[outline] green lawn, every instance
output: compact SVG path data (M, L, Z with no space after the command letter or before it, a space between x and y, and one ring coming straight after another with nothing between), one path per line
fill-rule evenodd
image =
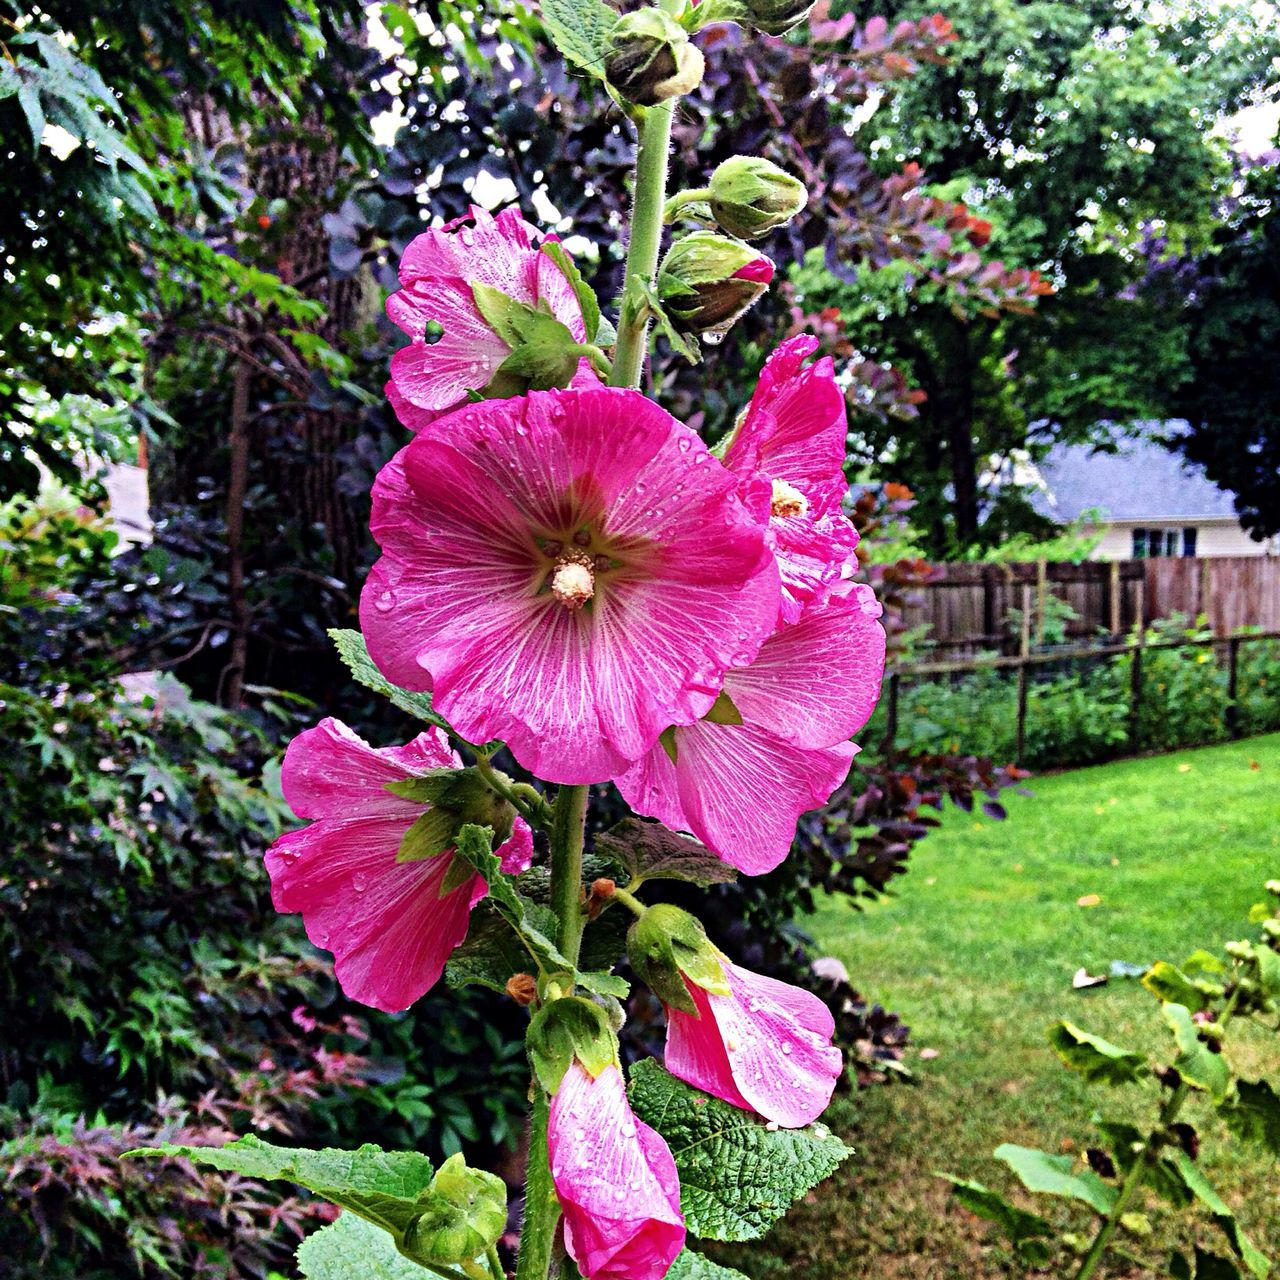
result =
M724 1257L753 1276L809 1280L949 1280L1019 1275L981 1223L952 1205L931 1171L944 1168L1010 1191L1013 1176L989 1154L1004 1139L1064 1152L1090 1145L1089 1112L1102 1103L1113 1117L1138 1112L1143 1090L1085 1090L1046 1048L1044 1028L1063 1015L1122 1044L1164 1053L1168 1042L1153 999L1133 981L1074 991L1071 977L1081 965L1098 974L1116 959L1145 964L1161 957L1177 961L1196 948L1251 932L1243 917L1269 877L1280 876L1280 734L1224 746L1120 763L1034 780L1034 798L1013 797L1005 823L950 810L940 831L922 842L895 896L858 913L832 900L810 922L821 949L842 959L862 991L900 1013L913 1029L910 1063L921 1084L870 1089L832 1116L846 1121L857 1153L840 1175L762 1244ZM1259 1245L1280 1255L1280 1170L1252 1149L1241 1149L1210 1119L1204 1126L1203 1160ZM1280 1075L1280 1039L1251 1031L1238 1060L1251 1074ZM1152 1205L1159 1242L1178 1239L1167 1209ZM1200 1227L1205 1242L1217 1245L1212 1227ZM1112 1268L1111 1276L1149 1274Z

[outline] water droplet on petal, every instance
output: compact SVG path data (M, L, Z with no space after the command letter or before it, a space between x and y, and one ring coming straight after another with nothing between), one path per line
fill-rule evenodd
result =
M687 437L680 437L678 441L679 452L686 453L691 449L692 441Z
M397 599L395 592L390 589L386 589L380 594L375 601L375 608L382 613L386 613L392 610L395 606Z
M784 1043L781 1047L781 1051L784 1056L788 1056L793 1052L792 1045L788 1043Z

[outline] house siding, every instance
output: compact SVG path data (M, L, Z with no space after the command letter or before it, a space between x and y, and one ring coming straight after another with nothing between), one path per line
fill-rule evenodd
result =
M1276 539L1259 542L1250 537L1236 519L1169 519L1110 521L1105 522L1102 539L1091 555L1093 560L1120 560L1132 558L1132 536L1134 528L1195 528L1197 532L1196 543L1196 558L1277 555Z

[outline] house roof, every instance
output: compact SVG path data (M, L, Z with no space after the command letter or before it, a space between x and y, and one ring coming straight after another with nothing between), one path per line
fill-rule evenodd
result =
M1189 463L1158 440L1119 440L1115 452L1099 452L1086 445L1058 445L1037 465L1044 487L1032 491L1032 503L1039 512L1058 521L1072 520L1094 507L1113 520L1160 520L1236 518L1233 495L1214 484L1199 466Z

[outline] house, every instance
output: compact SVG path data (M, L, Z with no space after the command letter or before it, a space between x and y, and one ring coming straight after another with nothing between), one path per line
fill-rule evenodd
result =
M1096 511L1098 518L1089 525L1103 534L1091 558L1098 560L1158 557L1264 556L1280 554L1280 538L1257 542L1244 530L1235 511L1233 495L1214 484L1201 469L1155 439L1122 440L1114 453L1098 452L1087 446L1058 445L1036 466L1037 476L1031 495L1032 505L1042 514L1064 524Z

